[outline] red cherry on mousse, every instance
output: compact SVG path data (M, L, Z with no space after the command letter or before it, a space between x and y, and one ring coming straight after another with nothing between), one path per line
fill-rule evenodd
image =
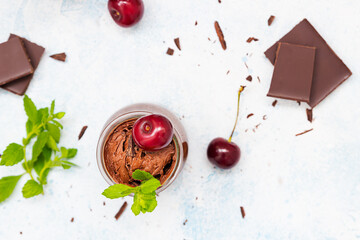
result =
M160 150L166 147L171 143L173 136L173 127L170 121L166 117L155 114L145 116L138 119L135 123L132 130L132 136L134 141L136 145L143 149L147 151L155 151Z
M212 140L208 146L207 152L207 156L210 162L216 166L223 169L228 169L234 167L238 163L240 159L241 153L240 149L237 144L231 142L232 137L236 127L238 120L239 113L240 97L241 92L243 91L245 87L241 86L238 92L238 97L237 114L235 124L231 134L229 140L222 138L216 138Z
M144 11L144 5L142 1L143 0L109 0L108 3L108 9L114 21L119 25L123 27L129 27L134 25L139 22L143 15Z

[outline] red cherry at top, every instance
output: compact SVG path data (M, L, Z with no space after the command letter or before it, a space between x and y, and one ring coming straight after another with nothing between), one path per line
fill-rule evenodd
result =
M142 0L109 0L108 3L108 9L114 21L119 25L123 27L129 27L134 25L139 22L143 15L144 11L144 6Z
M170 121L163 116L154 114L139 118L135 123L133 127L132 134L133 139L136 145L142 149L149 151L155 151L160 150L166 147L171 143L173 136L173 127Z

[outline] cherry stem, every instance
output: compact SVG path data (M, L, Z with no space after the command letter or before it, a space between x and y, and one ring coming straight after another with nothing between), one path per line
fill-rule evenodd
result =
M232 138L233 135L237 125L239 115L240 99L241 92L245 89L245 86L240 86L240 88L238 92L238 96L237 109L236 121L235 122L234 127L228 140L228 142L231 142Z

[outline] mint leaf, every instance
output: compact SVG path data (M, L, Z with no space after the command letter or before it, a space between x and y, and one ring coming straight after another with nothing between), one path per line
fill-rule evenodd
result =
M46 127L50 134L54 139L56 143L58 143L60 139L60 131L59 126L58 128L55 124L49 123L48 124L47 122Z
M46 144L49 148L55 151L59 151L58 147L57 146L56 142L52 136L49 136L48 140Z
M38 112L35 105L31 99L26 95L25 96L23 100L24 104L24 107L26 114L32 122L32 123L36 124L38 120Z
M16 164L20 162L24 159L24 151L23 146L20 145L16 143L13 143L9 144L3 153L3 156L2 154L0 165L11 166Z
M49 116L49 109L47 108L42 108L38 110L38 122L37 122L38 124L42 123L46 123Z
M54 114L55 104L55 100L53 100L51 104L50 113L52 116Z
M138 169L134 171L132 175L133 179L140 180L148 180L154 177L149 173Z
M52 150L45 146L43 149L42 153L39 156L34 163L34 165L33 166L37 174L40 175L40 174L46 163L50 161L51 156L52 152Z
M134 194L133 204L131 208L133 213L134 213L135 216L139 215L141 210L139 198L137 194L135 196Z
M29 134L33 129L33 124L31 120L29 118L26 123L26 133Z
M19 175L17 176L12 176L4 177L0 179L0 203L7 199L12 193L15 188L17 183L22 176L23 175Z
M65 169L68 169L72 167L73 166L77 166L75 167L79 166L71 162L64 160L62 160L61 163L62 163L62 167Z
M113 185L104 190L105 191L101 194L108 198L113 199L127 196L130 194L135 192L136 190L137 189L123 184L116 184L114 185Z
M66 112L59 112L58 114L57 112L54 116L55 118L60 119L64 117L65 113Z
M160 181L159 180L155 178L152 178L144 182L140 185L140 190L142 193L149 194L155 192L161 185Z
M40 133L35 142L33 146L32 156L32 160L35 161L42 151L45 145L48 141L49 137L50 137L48 132L43 132L41 133Z
M53 120L52 121L55 125L61 129L63 129L63 125L58 122L59 121Z
M77 153L77 149L71 148L70 149L69 147L68 152L67 158L70 159L75 157Z
M43 187L39 183L34 180L31 179L27 181L22 190L23 197L26 198L30 198L40 194L43 193Z

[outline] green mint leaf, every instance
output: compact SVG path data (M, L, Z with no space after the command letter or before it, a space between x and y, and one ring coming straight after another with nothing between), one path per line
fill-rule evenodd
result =
M142 193L149 194L156 191L161 185L161 184L159 180L155 178L151 178L153 179L150 179L141 183L140 188L140 190Z
M42 108L38 110L38 122L37 122L38 124L45 123L46 123L49 116L49 109L47 108Z
M68 153L67 158L70 159L75 157L77 153L77 149L73 148L69 148L68 151Z
M101 194L108 198L113 199L128 196L128 195L137 191L137 188L135 188L122 184L117 184L113 185L104 190L105 191Z
M37 182L36 181L31 179L27 181L22 190L23 197L26 198L30 198L40 194L43 193L43 189L42 185L41 185Z
M50 113L52 116L54 114L55 104L55 100L53 100L51 104Z
M59 112L58 114L57 112L54 116L55 118L60 119L64 117L65 113L66 112Z
M68 149L64 148L66 147L61 147L60 150L62 159L63 158L67 158L68 154Z
M148 180L154 177L149 173L138 169L134 171L132 175L132 178L138 180Z
M139 215L141 211L141 208L139 202L139 198L137 194L135 194L134 197L133 201L133 205L132 205L131 209L135 216Z
M60 138L60 130L56 125L51 123L47 123L46 126L46 127L50 134L54 139L56 142L57 143L59 142Z
M52 121L55 125L61 129L63 129L63 125L58 122L59 121L53 120Z
M43 149L43 150L39 156L34 163L34 165L33 166L37 174L40 175L40 174L44 167L46 163L50 161L51 156L52 152L52 150L45 146Z
M64 160L62 160L61 163L62 163L62 167L65 169L68 169L72 167L73 166L77 166L75 167L79 166L71 162Z
M26 133L29 134L33 129L33 124L31 120L29 118L26 123Z
M32 155L32 160L35 161L43 150L43 149L45 145L48 141L49 137L50 137L48 132L41 132L37 138L33 146Z
M48 140L46 144L49 148L55 151L59 151L58 147L57 146L56 142L52 136L49 136Z
M149 194L135 193L134 200L132 208L131 208L134 214L137 215L141 212L143 213L150 212L151 212L156 208L157 204L156 195L154 191L153 193Z
M3 153L2 157L1 158L0 165L11 166L16 164L20 162L24 159L24 151L23 146L20 145L16 143L13 143L9 144Z
M7 199L12 193L16 186L19 180L22 176L23 175L19 175L17 176L12 176L4 177L0 179L0 203Z
M38 112L35 105L31 99L26 95L25 96L23 100L24 104L24 107L26 114L33 123L36 124L38 120Z

